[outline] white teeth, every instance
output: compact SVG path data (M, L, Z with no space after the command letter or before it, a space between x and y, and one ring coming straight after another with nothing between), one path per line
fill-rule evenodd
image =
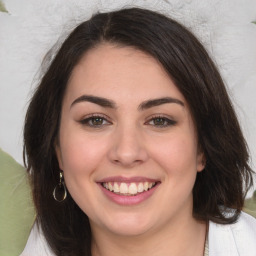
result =
M138 192L143 192L144 190L144 188L143 183L139 183L138 188Z
M131 183L129 187L129 194L135 195L136 193L137 195L138 190L137 192L137 187L135 183Z
M149 187L149 186L148 182L144 182L144 190L147 191Z
M127 195L135 195L144 191L147 191L153 187L156 183L154 182L146 182L142 183L142 182L137 183L133 182L129 184L122 182L121 183L115 182L108 182L106 183L102 183L103 187L110 191L118 194Z
M109 187L108 190L113 191L113 187L111 183L109 181L108 186Z
M120 192L120 190L118 185L115 181L114 186L114 192L116 193Z
M125 183L121 183L120 188L120 193L123 194L127 194L128 192L128 185Z

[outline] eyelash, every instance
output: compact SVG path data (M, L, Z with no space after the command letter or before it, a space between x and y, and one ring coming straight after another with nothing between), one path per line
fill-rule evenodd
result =
M85 125L89 127L96 128L101 128L102 126L106 126L111 124L111 123L105 115L99 114L93 114L91 115L87 117L86 117L80 121L79 122L83 125ZM102 122L101 124L96 124L90 123L94 120L96 121L98 119L102 120L103 124ZM107 122L108 123L105 123L103 122Z
M112 124L108 119L108 117L102 114L93 114L79 121L82 125L85 125L89 127L96 128L101 128L104 126L110 125ZM161 115L157 115L152 117L144 124L154 126L158 128L164 128L175 125L177 122L171 119ZM153 123L153 124L150 122L154 122L158 120L156 119L160 119L158 121L162 122L162 124L157 124ZM96 121L96 123L98 118L100 122L99 124L94 124L91 122Z
M159 128L163 128L175 125L177 122L171 119L161 115L157 115L152 117L144 124L149 125L151 125L156 127ZM150 124L150 122L152 122L153 120L153 122L157 120L158 119L159 119L163 121L165 123L163 124L158 125L154 124Z

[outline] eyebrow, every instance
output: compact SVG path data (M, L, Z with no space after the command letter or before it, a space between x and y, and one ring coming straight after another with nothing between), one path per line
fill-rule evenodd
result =
M78 103L85 102L90 102L101 106L104 107L116 109L117 107L114 101L101 97L89 95L82 95L73 101L70 107L70 108L74 105ZM160 98L147 100L143 102L139 105L138 110L142 111L153 107L169 103L173 103L178 104L184 107L186 105L180 100L175 98L169 97L162 97L164 98Z
M169 97L162 97L164 98L159 98L145 101L140 104L139 106L139 110L143 110L147 109L164 104L171 103L179 104L180 105L184 107L186 105L180 100L175 98Z
M89 102L94 103L103 107L112 108L116 108L116 104L112 101L108 99L101 97L89 95L83 95L77 98L77 99L73 101L70 107L70 108L74 105L78 103L85 102Z

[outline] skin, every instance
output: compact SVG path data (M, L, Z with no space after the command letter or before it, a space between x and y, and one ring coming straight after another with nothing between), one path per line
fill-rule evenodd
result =
M60 168L64 173L66 185L72 197L89 218L92 231L92 255L136 255L149 254L154 256L185 255L203 255L206 231L206 224L195 220L192 216L193 199L192 192L197 173L204 169L204 154L199 150L196 129L186 100L158 62L150 56L140 51L130 47L123 47L104 43L86 53L73 71L63 101L59 138L56 150ZM120 205L112 201L103 193L97 181L113 176L119 176L128 178L140 176L157 180L159 185L148 199L136 205ZM110 101L113 106L104 106L81 99L82 95L102 97ZM178 101L140 108L147 101L164 97L170 97Z

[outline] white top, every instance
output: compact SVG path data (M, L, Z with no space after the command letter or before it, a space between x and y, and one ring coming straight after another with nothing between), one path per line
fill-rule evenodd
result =
M208 236L209 248L209 256L256 256L256 219L246 213L242 212L239 219L236 223L228 225L224 225L218 224L211 222L209 224L209 232ZM35 224L31 231L28 241L24 250L20 256L55 256L55 254L50 250L42 233Z
M209 256L256 256L256 219L253 217L243 212L242 213L239 219L236 223L228 225L222 225L210 222L209 229Z

